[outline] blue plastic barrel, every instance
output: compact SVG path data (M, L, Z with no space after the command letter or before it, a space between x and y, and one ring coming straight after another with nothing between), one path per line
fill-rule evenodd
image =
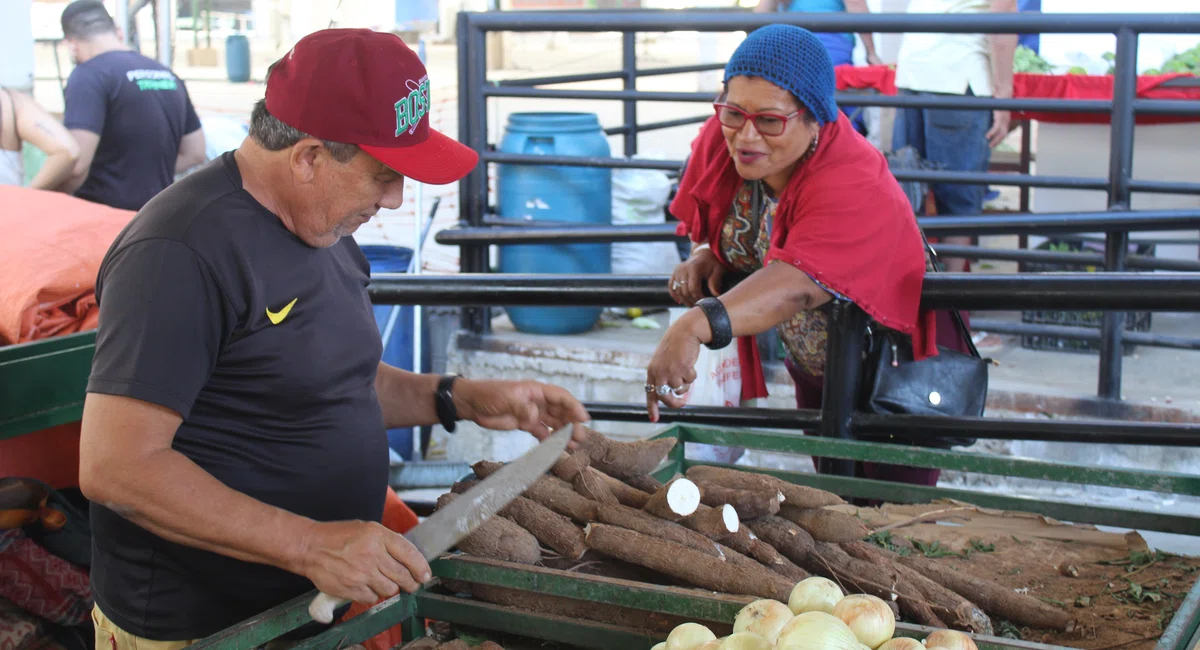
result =
M497 171L497 195L500 217L509 219L610 225L612 209L611 170L604 168L526 165L499 165ZM540 155L610 157L611 149L594 113L511 113L500 147L501 152ZM502 273L533 274L611 274L611 244L539 245L499 246L499 266ZM540 307L505 307L517 331L539 334L568 334L584 332L594 327L602 311L599 307L544 308Z
M239 34L234 34L227 37L225 53L228 81L233 82L249 82L251 71L251 61L249 41L245 35Z
M409 305L374 305L374 316L382 337L390 328L390 334L383 342L382 361L392 366L413 371L413 307ZM372 274L385 273L407 273L412 256L412 250L408 248L379 245L362 245L361 249L370 264ZM413 428L388 430L389 446L406 460L413 460Z

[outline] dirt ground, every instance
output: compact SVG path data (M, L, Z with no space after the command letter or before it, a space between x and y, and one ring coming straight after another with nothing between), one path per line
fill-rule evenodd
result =
M1151 650L1200 574L1200 558L1151 552L1138 533L1112 534L1031 514L984 510L952 502L911 506L886 505L881 509L854 509L873 529L912 521L916 515L938 512L938 523L917 523L893 528L875 536L876 543L931 557L963 571L1027 593L1069 611L1077 622L1070 632L1049 633L1041 630L1019 629L1006 622L996 620L996 635L1089 650Z

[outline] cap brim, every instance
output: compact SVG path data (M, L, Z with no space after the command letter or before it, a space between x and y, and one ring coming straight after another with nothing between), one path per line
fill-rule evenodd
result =
M440 132L430 129L428 137L420 144L404 147L383 147L368 145L359 145L362 150L397 172L418 182L435 185L443 185L460 180L472 171L477 165L479 157L475 151Z

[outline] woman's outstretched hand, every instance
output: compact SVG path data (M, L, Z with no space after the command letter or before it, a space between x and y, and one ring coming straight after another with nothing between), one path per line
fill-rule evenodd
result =
M694 306L696 302L705 297L704 289L706 285L710 296L720 296L721 283L725 272L725 268L710 248L705 247L693 252L688 260L676 266L668 285L668 289L672 298L678 303L690 307Z
M686 395L697 375L695 369L701 345L711 337L706 319L700 310L692 309L668 328L656 349L647 370L647 377L645 386L648 414L651 422L659 422L659 402L671 408L680 408L686 404Z

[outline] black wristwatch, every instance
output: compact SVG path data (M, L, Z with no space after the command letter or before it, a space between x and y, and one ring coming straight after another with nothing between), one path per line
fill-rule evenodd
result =
M449 433L454 433L456 426L456 422L460 419L453 401L452 390L453 385L459 375L453 374L448 374L441 377L435 391L435 403L436 413L440 423Z

